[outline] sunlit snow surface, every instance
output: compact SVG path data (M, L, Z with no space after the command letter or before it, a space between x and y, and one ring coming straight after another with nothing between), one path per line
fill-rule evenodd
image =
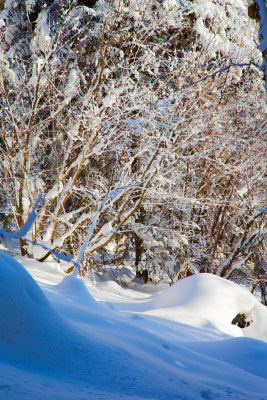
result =
M126 289L111 281L86 281L66 276L56 263L38 263L32 260L21 259L29 273L16 260L0 252L0 400L41 400L133 399L191 399L243 399L252 400L267 399L267 308L261 305L246 289L213 275L203 274L184 279L173 286L151 295L137 283ZM251 315L254 322L251 326L242 330L230 322L239 312Z

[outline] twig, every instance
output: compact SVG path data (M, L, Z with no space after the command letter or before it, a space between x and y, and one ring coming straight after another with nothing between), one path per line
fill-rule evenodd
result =
M233 66L241 67L246 66L250 66L252 65L260 69L260 66L255 63L256 62L251 61L248 63L235 63L231 62L228 66L221 68L218 70L196 81L190 83L190 84L183 86L180 90L184 89L197 84L210 78L220 73L230 69Z

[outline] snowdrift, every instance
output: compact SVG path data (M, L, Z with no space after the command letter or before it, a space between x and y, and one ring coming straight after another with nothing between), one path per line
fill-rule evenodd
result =
M265 338L267 317L266 310L248 291L226 280L207 274L187 278L156 295L150 296L124 289L117 285L114 295L114 283L87 283L92 296L82 280L67 276L58 284L58 269L56 281L52 272L48 283L48 272L44 270L44 265L32 262L29 270L38 276L40 287L22 265L7 255L0 252L0 399L21 400L49 399L54 400L93 400L107 398L111 400L124 399L196 400L201 399L231 398L247 400L266 400L267 376L266 372L267 356L267 344L252 337L259 336ZM230 324L237 311L251 313L254 322L252 326L243 330ZM250 337L243 338L244 331ZM124 301L132 297L131 303Z
M1 372L6 369L6 365L27 372L31 371L40 374L69 382L76 386L84 385L98 391L103 390L111 393L122 392L126 396L136 393L139 399L148 394L150 398L152 392L155 399L167 398L174 398L176 390L176 384L168 383L170 376L175 377L174 371L169 370L170 374L165 377L162 371L153 370L151 360L140 360L121 347L109 343L108 336L104 339L101 330L99 334L100 340L96 338L98 332L87 332L87 336L83 335L81 327L75 326L63 316L61 316L54 310L38 285L25 269L16 261L0 251L0 301L2 305L0 310L0 360L2 364ZM87 309L87 318L91 324L90 316L99 329L107 325L104 316L95 317L96 313L103 310L87 291L81 280L67 276L61 283L49 289L59 297L67 292L69 296L66 298L70 312L67 317L72 320L73 310L70 303L78 310L77 304L81 303L82 317ZM148 369L152 369L148 378L147 373ZM111 327L116 322L110 320ZM158 382L156 388L153 382ZM116 325L116 330L121 328ZM168 368L167 364L164 369Z
M83 340L70 326L63 318L56 313L35 281L21 265L6 254L0 253L0 300L1 304L0 313L0 348L1 360L17 366L22 365L33 370L56 372L74 368L74 361L73 356L74 348L77 359L83 354L83 359L87 358L88 366L88 370L90 365L90 359L88 350L84 353L82 347Z
M168 315L182 322L191 324L194 320L194 325L201 327L211 324L220 331L232 336L238 336L242 335L262 340L267 342L267 308L260 303L247 289L230 281L211 274L198 274L179 281L159 295L155 296L150 305L152 310L157 310L158 315L163 314L167 319ZM241 331L237 326L232 325L232 321L237 314L245 314L252 320L252 324ZM164 310L162 313L158 310Z

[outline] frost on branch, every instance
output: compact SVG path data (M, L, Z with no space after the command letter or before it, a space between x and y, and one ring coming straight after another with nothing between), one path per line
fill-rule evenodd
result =
M219 272L230 261L229 274L249 279L254 275L254 254L262 251L263 223L261 217L252 220L254 207L264 208L264 171L266 148L266 105L261 72L250 63L257 63L261 55L256 43L258 28L256 22L248 17L245 2L201 1L153 1L75 2L36 2L6 2L0 17L2 46L0 75L1 93L0 111L3 131L0 141L1 220L6 228L23 226L39 194L46 193L35 222L32 240L43 243L44 247L39 259L43 260L59 248L76 258L89 230L91 236L82 255L80 274L87 265L97 267L109 263L120 268L124 263L131 263L137 273L155 281L164 280L171 283L182 277L198 272ZM23 243L22 250L34 256L32 248Z

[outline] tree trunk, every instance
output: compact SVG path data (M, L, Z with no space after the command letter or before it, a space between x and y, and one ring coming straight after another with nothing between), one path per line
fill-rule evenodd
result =
M257 279L260 283L259 282L259 286L261 293L262 303L267 306L267 261L263 259L262 255L257 253L253 255L253 259L255 266L255 274Z
M135 260L136 274L136 278L143 280L146 284L148 280L148 270L140 270L138 267L138 266L141 261L142 255L144 252L143 243L142 239L135 234L134 233L135 247Z

